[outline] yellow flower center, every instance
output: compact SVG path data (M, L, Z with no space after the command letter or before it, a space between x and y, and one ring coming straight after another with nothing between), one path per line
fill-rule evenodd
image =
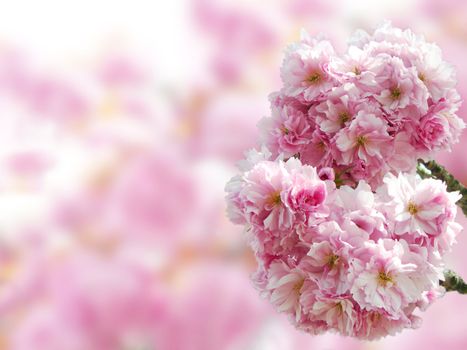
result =
M293 289L296 293L300 293L300 292L304 284L304 278L300 279L293 287Z
M393 100L397 100L400 99L401 95L402 95L402 91L397 87L393 87L395 88L391 89L391 97Z
M357 145L361 146L365 145L365 144L367 141L366 137L364 136L358 136L356 140Z
M280 130L284 133L282 134L288 135L290 131L289 130L287 127L283 126L282 126Z
M383 271L380 271L378 275L378 284L382 286L386 286L389 283L393 283L393 281L392 276Z
M339 116L339 120L341 123L342 124L346 123L350 118L350 114L346 111L342 112L337 116Z
M328 255L326 263L330 269L333 269L337 264L339 260L339 256L334 254Z
M418 77L421 81L425 83L426 82L426 78L425 74L420 72L418 75Z
M361 70L356 66L355 65L353 72L355 75L359 75L361 74Z
M273 206L280 205L281 203L281 199L280 192L273 192L269 197L267 201L267 203Z
M324 150L326 147L325 143L323 141L319 141L316 145L316 148L319 150Z
M307 82L313 85L317 84L322 80L322 76L320 72L316 71L312 73L306 78L306 82Z
M418 208L414 203L410 201L407 206L407 210L412 216L416 214L417 214L418 210Z
M335 305L335 309L336 308L339 315L342 315L344 310L344 308L342 304L343 303L339 301L339 303L338 301Z
M372 311L369 315L370 320L374 323L379 322L382 316L379 312L375 311Z

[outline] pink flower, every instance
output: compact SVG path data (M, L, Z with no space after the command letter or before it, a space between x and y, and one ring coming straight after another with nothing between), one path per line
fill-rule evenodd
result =
M269 298L272 304L275 305L279 312L287 312L295 315L296 320L300 317L301 310L300 299L300 294L304 286L305 276L301 270L297 269L292 269L283 262L279 261L271 264L268 271L268 283L265 290L269 293Z
M285 88L285 93L290 96L299 98L305 101L311 101L334 86L335 82L329 71L329 64L334 54L334 49L328 41L320 41L312 39L306 39L302 37L302 42L290 45L287 50L285 59L281 69L281 75Z
M354 334L354 327L357 321L357 315L350 297L345 297L323 296L319 295L316 302L313 305L311 312L315 319L325 321L328 327L336 330L341 334L349 336Z
M397 241L385 239L374 243L369 242L365 243L366 251L361 252L360 259L352 260L351 265L352 295L362 308L369 310L383 310L393 315L398 315L404 307L419 300L423 292L437 285L439 276L435 273L427 273L426 263L415 253L411 253L405 241Z
M282 201L282 192L289 188L289 182L288 173L284 163L276 163L268 161L264 161L259 163L252 169L246 173L240 181L242 183L228 187L235 192L229 194L230 198L235 198L236 204L235 208L243 213L245 220L249 223L261 229L285 231L291 229L293 222L293 213Z
M282 154L286 157L292 156L301 152L302 150L310 141L313 130L312 126L304 113L290 106L284 106L280 108L278 107L272 107L272 118L265 118L260 121L259 126L262 129L264 142L268 147L271 152L275 155Z
M335 180L335 173L333 168L328 167L324 167L320 169L318 175L321 180L326 181L326 180L333 181Z
M351 245L341 240L340 237L331 237L326 240L312 244L308 253L301 261L299 267L312 276L320 287L320 290L328 292L334 295L339 295L345 292L349 286L347 282L348 262L350 256L349 252L351 248Z
M332 166L333 159L332 152L335 147L332 142L331 138L326 134L317 128L313 133L310 141L306 147L300 155L300 158L304 164L308 164L317 167L328 167Z
M442 115L438 115L430 113L421 118L417 134L416 132L417 137L420 141L427 149L432 150L439 150L443 148L447 145L447 137L449 130L449 125L446 119Z
M375 79L380 89L380 91L376 98L384 107L386 111L393 111L405 108L411 105L415 105L422 113L427 110L428 91L418 77L415 68L411 69L406 68L400 58L388 57L381 64L377 69L375 73L376 75Z
M328 99L327 99L315 107L309 110L309 114L316 114L316 123L322 131L328 134L334 134L350 123L352 119L361 108L360 91L352 84L348 84L334 88L329 94Z
M369 108L359 112L348 128L342 129L337 135L336 143L338 150L342 152L340 156L343 164L350 164L358 158L368 163L381 159L387 155L391 139L387 131L387 127L383 120L378 116L381 112L374 108Z
M415 317L411 317L414 321L414 322L402 312L397 318L384 311L375 311L359 310L357 317L357 323L355 333L356 337L367 340L375 340L388 335L394 335L406 328L417 328L420 322L416 322Z
M229 180L225 187L225 191L227 192L226 198L227 204L227 215L232 222L238 224L246 224L247 222L245 215L244 216L245 207L241 193L244 186L244 182L242 177L238 175Z
M290 209L294 212L303 215L308 218L310 214L319 211L323 212L322 204L325 200L327 195L327 191L325 183L321 180L319 178L316 172L316 169L310 166L304 166L299 173L297 170L293 172L291 178L291 185L289 190L284 193L283 200Z
M384 202L380 205L385 208L387 217L392 218L391 223L395 234L404 236L410 242L419 242L426 246L439 248L442 253L448 250L455 241L455 237L460 230L460 225L454 222L457 208L455 204L460 197L459 192L447 192L446 185L441 180L427 179L422 180L416 175L403 175L395 176L389 173L384 179L385 185L380 190Z
M429 107L427 114L420 119L420 123L415 131L415 140L418 142L413 145L424 147L430 151L449 150L451 149L451 144L458 140L460 132L465 126L464 122L458 117L454 113L457 107L453 108L451 103L443 99Z
M442 58L441 50L435 43L424 43L419 45L419 54L417 58L414 62L414 65L417 69L418 77L427 88L434 102L436 102L448 96L452 90L454 90L457 82L454 67L446 62Z
M337 57L328 41L303 35L301 41L289 47L281 71L283 88L271 96L272 117L264 119L260 126L264 135L263 146L267 149L245 161L244 174L232 180L227 191L232 220L245 224L250 244L258 261L259 268L255 278L257 286L281 312L287 313L296 327L313 335L329 330L364 339L374 339L420 325L422 319L415 315L416 310L424 310L436 298L443 267L443 256L451 247L461 226L455 223L457 193L448 193L445 184L436 180L422 180L412 173L419 158L432 159L434 151L450 149L466 125L456 115L460 99L451 82L452 73L436 48L430 53L430 44L410 31L395 28L387 21L372 34L357 32L343 58Z
M375 80L375 70L380 61L373 56L369 54L369 52L357 47L358 46L350 45L347 52L341 60L335 60L333 63L333 68L338 76L340 73L345 79L351 82L360 89L364 91L374 91L377 84Z
M374 239L376 242L378 238L386 237L388 235L386 231L386 219L382 212L377 210L375 197L369 185L363 181L360 181L355 189L348 186L343 186L336 192L334 200L334 212L336 216L338 215L346 240L356 246L362 245L362 240Z

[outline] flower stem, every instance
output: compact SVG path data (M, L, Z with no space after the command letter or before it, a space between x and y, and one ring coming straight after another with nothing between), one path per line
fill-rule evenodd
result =
M462 210L465 216L467 216L467 188L465 187L452 175L442 166L437 163L433 160L426 162L422 160L418 160L417 173L423 178L432 178L439 179L443 181L447 184L447 190L451 192L454 191L459 191L462 197L457 203L457 204Z
M440 281L440 285L444 287L445 288L447 292L452 291L456 291L461 294L467 294L467 285L462 278L453 271L451 270L446 270L444 273L445 281Z

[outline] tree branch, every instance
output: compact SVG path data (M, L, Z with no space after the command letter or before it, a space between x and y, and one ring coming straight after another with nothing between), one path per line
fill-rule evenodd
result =
M447 292L452 291L456 291L461 294L467 294L467 285L461 277L457 275L454 271L450 270L446 270L444 273L445 281L440 281L440 285L444 287L445 288Z

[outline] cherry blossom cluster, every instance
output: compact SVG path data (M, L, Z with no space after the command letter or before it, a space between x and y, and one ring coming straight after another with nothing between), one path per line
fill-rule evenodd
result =
M304 165L296 157L285 161L260 161L240 176L233 178L227 186L230 218L237 223L244 224L259 264L253 280L261 292L281 312L287 313L297 327L313 334L331 330L350 336L367 339L375 339L408 328L416 328L421 320L413 313L417 309L423 310L442 292L438 282L442 278L442 257L451 247L461 227L454 221L459 194L447 192L445 184L441 180L422 179L415 175L385 175L383 184L375 194L366 181L362 181L354 188L346 185L336 188L332 169L326 168L318 172L315 167Z
M241 174L233 178L226 187L229 218L235 223L243 225L258 262L258 269L253 277L256 286L278 311L288 314L296 327L312 334L334 331L344 335L365 339L375 339L421 325L417 310L423 311L445 291L438 282L443 279L443 257L451 248L462 227L455 221L459 192L448 192L445 182L433 179L421 179L415 172L418 158L431 159L436 151L447 150L458 140L465 123L455 114L461 102L455 87L454 69L442 60L440 48L407 30L403 31L385 23L371 35L359 31L351 38L347 54L337 57L329 41L303 34L301 41L288 47L281 70L284 87L271 96L272 116L263 119L259 125L263 139L261 151L252 150L240 164Z
M322 38L315 38L303 33L300 42L292 44L287 48L281 70L283 86L280 91L271 95L271 115L260 122L263 142L275 157L299 156L304 163L319 167L333 167L340 182L356 184L361 179L368 181L373 188L381 183L383 176L388 172L412 171L417 158L429 159L435 151L448 150L453 143L457 142L465 123L456 115L460 102L456 88L455 69L443 60L440 48L409 31L395 28L387 21L371 35L362 31L357 31L350 40L347 52L343 55L337 55L329 41Z

